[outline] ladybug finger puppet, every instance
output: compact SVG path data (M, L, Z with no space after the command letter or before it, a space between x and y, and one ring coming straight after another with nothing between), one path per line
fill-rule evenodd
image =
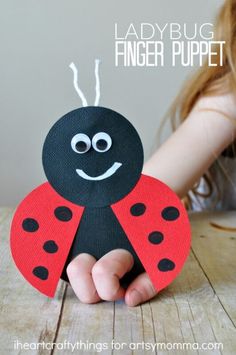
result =
M123 285L127 285L139 274L146 271L158 292L173 281L182 269L190 249L190 226L186 210L177 196L167 185L156 179L142 174L143 162L143 147L137 131L129 121L120 114L110 109L98 106L100 91L98 72L98 61L96 61L95 69L96 83L96 98L94 106L88 106L85 98L77 83L77 70L73 62L70 66L74 74L74 86L82 101L83 106L66 114L53 125L44 142L42 157L44 171L48 181L33 190L19 205L13 218L11 229L11 252L16 265L27 281L42 293L50 297L54 296L59 279L68 280L66 272L67 265L80 253L88 253L94 256L97 260L110 251L119 248L128 250L134 258L134 267L120 280Z

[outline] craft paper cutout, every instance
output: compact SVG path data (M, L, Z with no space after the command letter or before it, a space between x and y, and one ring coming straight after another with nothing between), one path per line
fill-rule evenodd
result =
M137 275L146 270L155 288L159 291L172 282L182 269L190 249L190 226L187 214L181 201L169 187L156 179L141 174L143 163L143 150L141 141L137 132L130 122L120 114L110 109L96 106L86 106L69 112L56 122L47 135L43 148L43 165L48 181L31 192L21 203L17 209L12 222L11 233L11 251L16 265L29 283L47 296L53 297L60 277L67 281L66 268L70 261L79 253L86 252L98 259L111 250L121 248L130 251L134 258L134 265L131 271L125 275L121 282L126 287Z

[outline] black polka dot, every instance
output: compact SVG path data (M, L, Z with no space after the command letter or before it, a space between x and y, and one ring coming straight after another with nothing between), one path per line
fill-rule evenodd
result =
M151 232L148 237L149 241L153 244L159 244L163 241L164 237L162 233L158 231L153 231L155 232Z
M172 221L176 220L179 216L180 215L179 211L176 207L170 206L163 209L162 214L163 219L164 219L168 221Z
M56 241L50 240L49 240L45 242L43 246L43 249L48 253L56 253L58 251L58 247L56 243L54 242Z
M145 213L146 207L143 203L137 203L133 205L130 209L131 214L134 216L140 216L144 214Z
M48 278L48 269L42 266L38 266L33 269L33 274L37 277L42 280L47 280Z
M72 212L68 207L64 206L59 206L61 207L57 207L54 212L55 216L58 220L66 222L71 220L72 216Z
M158 264L158 268L159 270L164 272L173 270L175 267L175 263L169 259L163 258L165 259L161 259Z
M39 226L38 222L35 219L31 218L28 218L24 219L22 223L22 227L25 231L30 232L34 232L38 230Z

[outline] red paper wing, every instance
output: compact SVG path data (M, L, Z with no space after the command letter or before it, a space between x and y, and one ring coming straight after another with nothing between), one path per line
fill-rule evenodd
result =
M21 203L17 209L12 222L11 231L11 250L13 258L18 268L29 283L41 292L49 297L53 297L67 257L82 215L84 208L76 205L64 199L53 190L49 183L44 183L30 193Z
M133 190L123 199L112 205L113 210L120 223L143 265L158 292L172 282L181 270L188 255L190 250L191 236L190 225L186 211L182 203L174 192L165 184L151 177L142 175L139 181Z

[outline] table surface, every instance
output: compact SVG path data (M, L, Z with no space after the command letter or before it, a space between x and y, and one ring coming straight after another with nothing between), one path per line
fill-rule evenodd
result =
M81 350L74 350L74 354L205 354L236 354L236 225L236 213L232 212L216 213L197 213L190 216L192 227L192 247L190 255L181 273L170 286L163 291L152 300L140 306L132 308L125 305L123 301L111 302L103 302L93 305L82 304L75 296L70 286L61 281L54 299L47 298L39 293L26 282L16 268L11 258L9 247L9 231L13 210L9 208L0 208L0 354L72 354L71 345L76 345ZM154 345L157 343L164 343L170 348L175 343L223 343L223 350L178 350L150 349L150 344ZM109 348L100 351L100 347ZM51 350L52 343L57 343ZM23 350L29 346L30 350ZM63 345L65 350L60 350Z

